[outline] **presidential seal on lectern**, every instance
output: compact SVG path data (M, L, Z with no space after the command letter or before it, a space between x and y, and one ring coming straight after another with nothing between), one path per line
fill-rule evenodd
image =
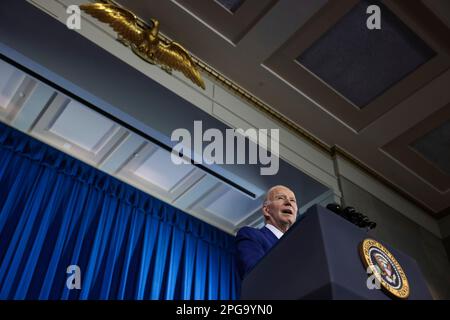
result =
M361 258L365 267L371 270L376 279L380 283L383 290L392 297L403 299L408 299L410 292L410 287L405 273L400 265L393 255L379 242L373 239L367 238L361 242L359 249Z

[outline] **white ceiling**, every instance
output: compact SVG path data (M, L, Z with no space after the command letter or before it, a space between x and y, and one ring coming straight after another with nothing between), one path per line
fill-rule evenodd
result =
M70 100L53 122L49 129L50 132L84 149L89 152L96 153L108 142L111 137L116 126L112 121L98 114L79 103L73 100ZM80 124L84 124L81 131Z
M195 170L195 167L189 164L183 165L176 165L171 162L170 153L165 150L159 149L154 152L141 164L138 167L134 172L135 175L149 182L157 185L167 192L174 188L179 181L187 177L187 175Z
M17 70L11 66L5 65L0 76L0 108L6 109L10 103L13 96L16 91L23 80L25 75Z

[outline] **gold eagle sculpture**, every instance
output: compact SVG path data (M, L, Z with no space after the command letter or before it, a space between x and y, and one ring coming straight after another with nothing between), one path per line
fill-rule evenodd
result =
M197 68L193 60L187 51L179 44L175 42L164 43L158 36L159 30L159 21L155 19L151 19L152 27L148 28L139 23L137 16L127 10L111 4L101 3L80 4L80 9L102 22L107 23L117 32L119 41L131 48L134 53L149 63L157 65L170 74L173 69L180 71L188 78L197 85L205 90L205 85Z

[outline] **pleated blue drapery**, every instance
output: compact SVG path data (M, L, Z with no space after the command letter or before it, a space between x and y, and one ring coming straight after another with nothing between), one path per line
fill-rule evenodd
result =
M235 299L237 287L233 258L233 237L189 215L12 128L0 123L0 299ZM69 265L78 265L81 272L81 289L68 289L66 282L71 273L66 273Z

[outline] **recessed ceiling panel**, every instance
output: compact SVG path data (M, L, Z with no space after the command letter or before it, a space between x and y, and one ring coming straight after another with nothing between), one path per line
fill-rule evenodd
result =
M226 186L221 192L221 196L216 199L209 204L205 209L207 211L223 219L225 219L233 223L233 224L237 224L240 220L257 210L261 205L260 201L252 199L233 189ZM234 204L231 207L230 204Z
M185 177L194 170L194 166L185 164L177 165L173 164L170 157L170 153L162 149L158 149L147 158L136 170L134 174L147 181L160 187L166 191L170 190Z
M142 145L138 147L132 155L117 172L118 176L133 185L143 190L159 197L169 202L174 201L205 176L205 173L200 170L190 163L179 165L174 164L171 159L171 152L157 145L147 141Z
M448 55L448 31L420 1L408 2L388 0L382 2L370 1L346 0L348 1L330 1L293 35L286 43L264 62L264 66L292 87L300 94L314 101L316 105L353 130L359 132L410 96L425 86L447 70L450 66ZM366 13L367 8L374 3L380 7L381 29L368 30L367 24L370 14Z
M233 13L241 7L245 0L214 0L217 2L221 5L226 9Z
M8 106L25 77L25 74L16 69L12 66L0 60L0 108L7 109Z
M71 100L57 118L49 130L56 135L79 146L87 151L96 153L111 137L114 130L117 126L110 120L104 117L79 103L73 100Z
M191 14L209 27L213 29L223 37L236 44L259 20L278 0L260 0L256 1L234 0L176 0L176 2L182 5Z
M229 225L233 228L237 226L243 221L250 217L254 216L256 211L261 207L263 196L253 199L229 186L219 183L211 190L199 201L192 205L192 210L197 212L202 216L207 217L210 219L221 221Z
M382 3L378 1L361 1L352 9L326 33L298 57L297 61L358 107L364 107L388 89L434 56L435 52L428 46ZM366 23L369 16L366 12L368 6L375 4L380 7L381 19L381 30L368 30Z
M436 128L424 136L415 141L410 146L430 161L432 162L443 171L447 173L450 177L450 119L442 125Z
M58 94L50 100L44 111L40 116L30 131L48 143L94 165L99 165L105 158L128 134L126 129L121 127L112 121L82 104L61 94Z
M36 86L36 80L26 76L26 74L7 63L0 60L0 120L10 123L15 119L17 115L34 91Z
M382 147L384 151L397 160L403 165L407 167L441 193L450 193L450 104L448 104Z

